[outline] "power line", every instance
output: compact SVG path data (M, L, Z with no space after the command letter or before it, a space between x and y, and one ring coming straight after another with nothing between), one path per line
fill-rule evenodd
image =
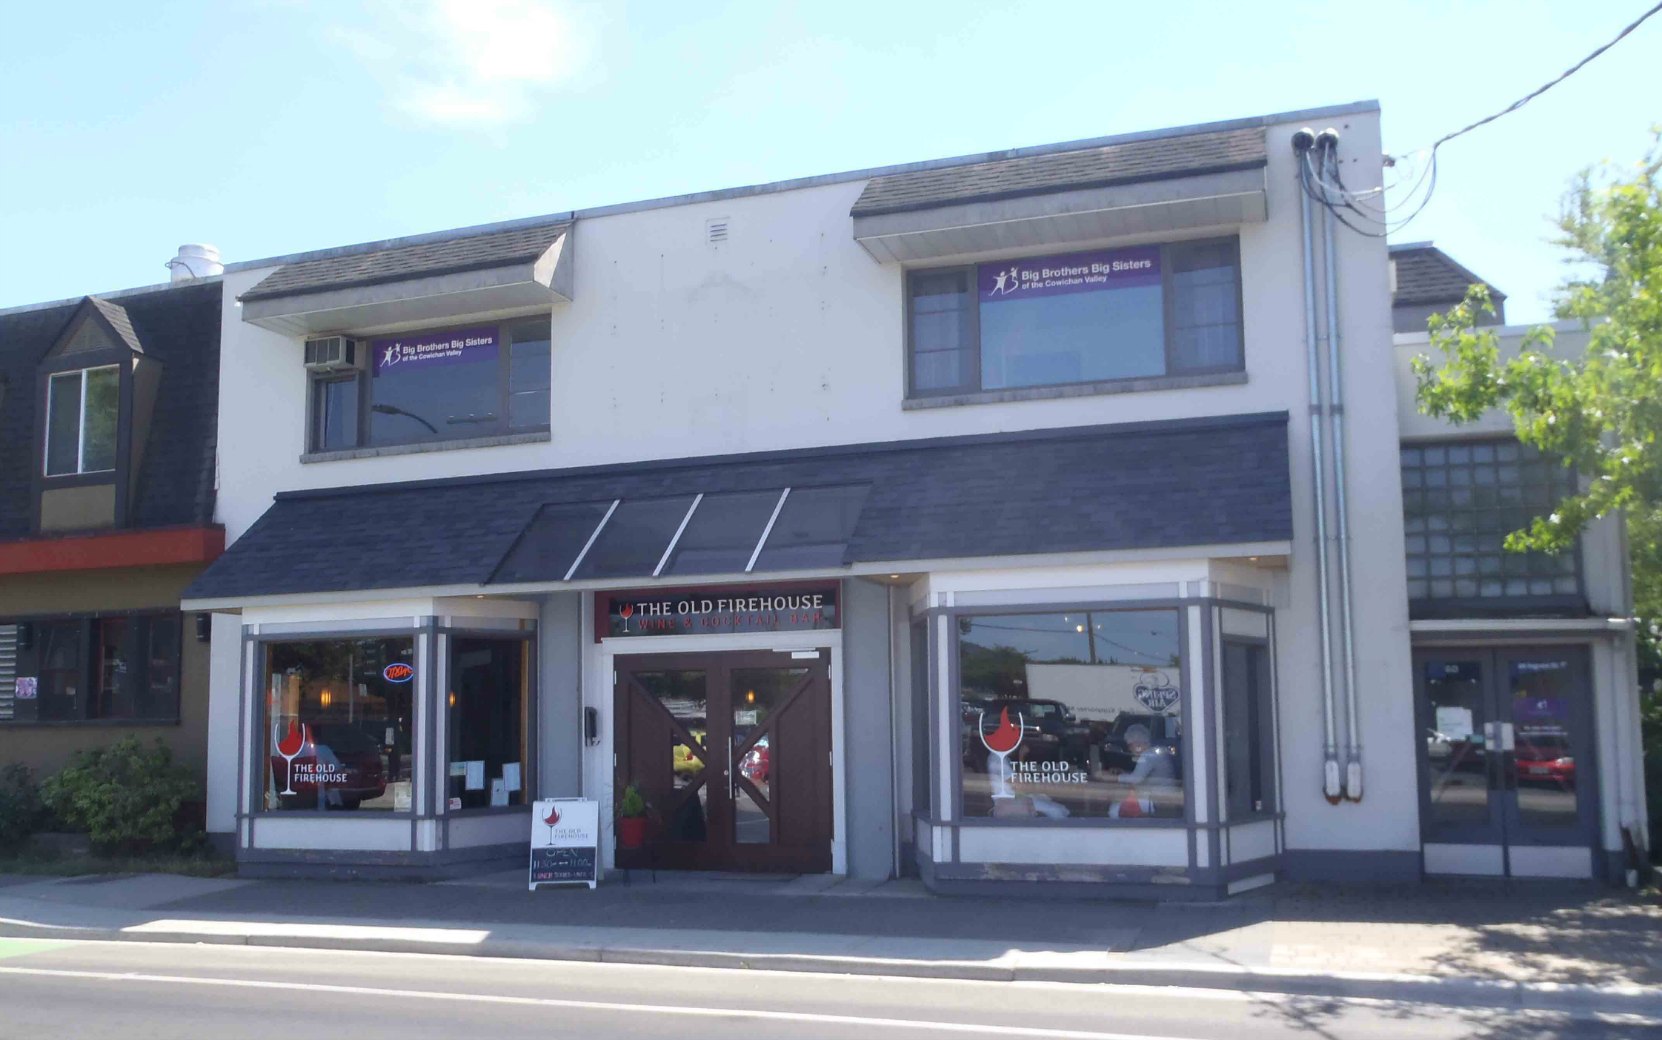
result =
M1625 27L1613 38L1597 48L1553 79L1513 102L1504 108L1437 139L1430 147L1433 152L1442 145L1473 130L1496 120L1522 107L1529 102L1565 80L1605 52L1636 29L1647 20L1662 10L1662 2L1658 2Z

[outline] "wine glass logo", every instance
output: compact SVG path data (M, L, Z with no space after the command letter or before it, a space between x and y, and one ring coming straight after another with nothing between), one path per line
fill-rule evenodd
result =
M623 632L627 634L627 624L629 619L634 613L634 603L624 603L619 608L619 613L623 621Z
M292 788L292 764L294 759L298 757L306 745L308 736L306 725L296 720L291 720L287 734L280 736L279 723L273 722L273 740L276 751L285 761L287 768L286 788L280 793L289 797L297 794Z
M1024 733L1024 720L1020 712L1017 713L1017 722L1013 724L1009 718L1009 707L1002 707L1000 713L999 726L989 733L984 726L984 712L978 713L978 733L983 744L991 754L999 759L999 776L1007 776L1007 758L1019 745ZM993 798L1014 797L1011 793L994 792Z

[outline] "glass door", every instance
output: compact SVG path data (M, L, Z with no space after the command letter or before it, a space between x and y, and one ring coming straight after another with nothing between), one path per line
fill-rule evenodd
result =
M616 792L634 784L648 803L646 839L639 847L618 847L619 866L810 872L830 870L832 830L831 741L828 661L824 652L736 652L618 657L616 667Z
M1588 852L1596 841L1597 801L1590 787L1592 744L1591 695L1586 651L1578 646L1540 649L1493 649L1420 651L1415 656L1422 821L1428 872L1581 875L1592 869Z

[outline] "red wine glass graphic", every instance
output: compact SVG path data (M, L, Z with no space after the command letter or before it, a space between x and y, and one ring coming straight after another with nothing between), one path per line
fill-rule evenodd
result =
M984 727L984 712L978 714L977 728L982 742L989 752L999 759L999 776L1008 776L1007 758L1019 745L1024 733L1025 722L1021 713L1017 712L1017 722L1013 725L1009 717L1009 707L1001 708L999 726L990 733ZM993 798L1007 798L1015 796L1006 791L994 791Z
M624 603L619 608L619 613L623 621L623 632L627 634L627 622L634 612L634 603Z
M291 720L287 734L281 736L278 723L273 723L273 741L278 754L285 760L287 767L287 776L285 788L280 794L293 797L296 793L292 788L292 763L300 754L307 742L307 727L297 720Z

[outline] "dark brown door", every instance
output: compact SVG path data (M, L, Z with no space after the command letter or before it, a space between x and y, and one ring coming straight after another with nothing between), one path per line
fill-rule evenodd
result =
M630 656L617 658L615 694L617 789L636 783L649 804L648 847L618 850L619 866L805 872L822 872L831 869L832 813L831 735L828 666L825 652L744 652Z

